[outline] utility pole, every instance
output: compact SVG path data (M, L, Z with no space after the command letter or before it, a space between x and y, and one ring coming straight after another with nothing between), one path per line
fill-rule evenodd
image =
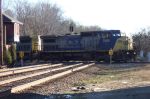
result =
M2 11L2 0L0 0L0 65L2 66L4 64L3 55L3 46L4 48L3 43L3 24Z

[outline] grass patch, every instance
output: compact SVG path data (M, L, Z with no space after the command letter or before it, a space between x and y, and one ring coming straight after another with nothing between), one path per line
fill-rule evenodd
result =
M94 74L94 76L87 79L82 80L77 83L74 83L73 86L84 86L90 84L99 84L111 81L122 80L131 80L129 79L133 80L137 80L138 76L135 74L137 73L142 70L140 69L142 68L104 68L106 69L102 69L98 71L96 71L92 74Z
M86 80L82 81L82 83L89 84L98 84L109 81L116 80L119 78L118 76L114 75L107 74L109 75L99 75L95 77L90 78Z
M125 73L129 73L131 71L127 70L123 71L118 70L120 71L116 70L102 70L104 71L100 71L95 73L94 72L95 76L85 80L82 80L79 84L81 83L82 85L82 83L86 85L87 84L99 84L110 81L118 80L123 79L121 78L125 76Z

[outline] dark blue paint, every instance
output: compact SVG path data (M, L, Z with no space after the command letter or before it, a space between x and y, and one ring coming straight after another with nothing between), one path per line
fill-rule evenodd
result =
M102 50L110 50L112 48L113 49L118 38L120 38L119 34L120 36L120 31L104 31L98 34L102 37L102 34L108 33L110 36L108 39L105 39L101 38L99 41L99 49ZM109 42L104 42L105 40L109 40ZM115 35L116 36L113 35L114 33Z
M81 35L67 35L61 36L56 38L58 42L56 45L59 47L54 48L56 47L51 47L51 48L47 46L49 51L69 51L84 50L88 48L84 48L84 46L82 42L81 42L85 37L86 35L86 38L91 38L95 37L93 38L97 37L98 39L98 35L100 37L98 41L98 45L97 47L92 49L93 50L103 51L107 51L114 47L115 44L118 38L120 38L120 31L118 30L106 30L102 31L93 31L85 32L81 32ZM103 33L104 34L108 34L109 35L109 39L106 39L102 38ZM90 43L92 43L92 45L96 44L97 43L93 41L91 42ZM110 41L108 42L104 42L104 41L108 40ZM64 46L61 46L61 44L62 42L63 43L62 45ZM86 42L88 43L89 43L89 42ZM89 46L88 47L89 49Z
M65 45L62 49L61 47L61 50L81 50L81 45L80 41L81 43L81 39L80 35L68 35L64 36L60 38L60 43L62 39L63 41L64 39L65 43L66 47Z

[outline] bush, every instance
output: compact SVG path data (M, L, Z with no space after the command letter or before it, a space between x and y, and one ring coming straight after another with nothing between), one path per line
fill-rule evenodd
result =
M14 44L13 43L10 50L11 50L12 61L12 65L14 65L16 61L17 58L16 53L16 45Z
M6 50L5 57L6 62L9 67L12 63L12 58L10 50Z

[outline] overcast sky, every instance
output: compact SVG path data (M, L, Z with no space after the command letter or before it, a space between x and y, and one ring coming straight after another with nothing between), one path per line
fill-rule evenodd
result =
M64 16L72 19L76 22L80 24L87 25L87 26L92 25L97 25L105 29L118 29L122 31L122 32L126 32L129 35L131 33L138 31L142 28L150 26L150 0L42 0L52 2L58 5L63 10L64 14ZM39 1L37 0L31 0L34 1Z

